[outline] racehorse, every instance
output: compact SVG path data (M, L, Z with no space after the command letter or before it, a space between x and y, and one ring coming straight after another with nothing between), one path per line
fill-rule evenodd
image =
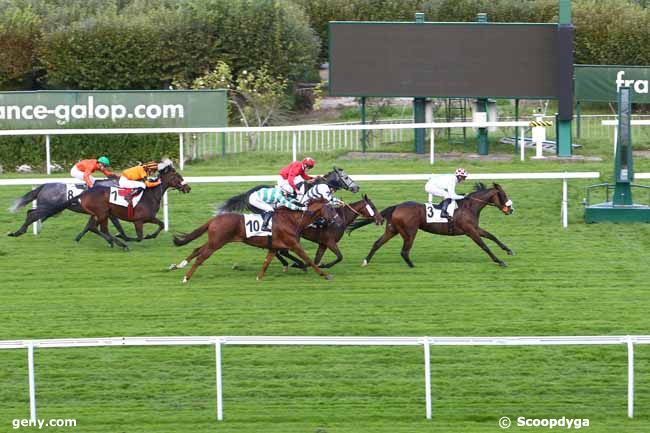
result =
M426 208L424 204L413 202L406 202L386 208L381 213L387 222L384 234L375 242L361 266L367 266L377 250L399 233L403 239L403 246L401 252L402 257L409 267L414 267L409 255L418 230L422 230L434 234L455 236L462 235L467 235L489 255L493 261L504 267L506 263L497 258L486 245L481 238L486 238L492 240L509 255L513 256L514 252L489 232L479 227L479 221L480 213L485 206L490 205L499 208L504 214L508 215L513 213L512 203L501 186L495 183L492 188L486 189L483 183L476 184L475 191L458 200L458 206L453 215L450 223L426 223ZM348 229L349 233L368 224L368 221L359 221L351 225Z
M164 227L164 223L156 218L164 192L169 188L173 188L185 193L189 193L191 188L174 168L170 160L166 160L164 168L159 169L161 184L153 188L148 188L143 192L139 203L133 210L133 214L129 216L128 208L113 204L109 200L110 188L102 186L96 186L65 202L54 206L40 206L32 211L34 220L44 220L78 203L85 213L91 214L91 218L85 229L78 238L82 236L87 230L102 236L112 247L114 243L128 251L128 246L108 233L107 220L111 214L122 220L133 222L137 233L137 240L148 239L157 236ZM143 223L153 223L159 226L155 232L145 238L143 234ZM97 231L96 225L101 227L101 231Z
M321 177L314 178L314 181L304 181L305 194L309 189L318 184L326 183L338 189L344 189L355 193L359 191L359 186L341 169L333 166L333 170ZM248 199L251 194L262 188L266 188L271 187L268 185L258 185L245 192L228 199L214 210L216 215L226 212L248 212L259 213L259 211L250 207Z
M37 206L46 207L52 207L63 203L73 198L70 194L65 183L45 183L36 188L15 200L14 204L9 208L10 212L14 213L29 203L35 200L37 201ZM29 226L37 221L34 217L32 210L28 210L25 221L21 227L16 231L8 234L8 236L16 237L20 236L26 232ZM102 179L95 182L95 186L102 186L106 187L117 186L117 183L112 179ZM110 219L119 232L122 238L127 238L123 228L117 218L111 215ZM69 207L69 210L80 213L85 213L77 201ZM85 231L77 236L76 240L79 241Z
M196 260L183 279L183 283L188 282L197 268L217 250L231 242L243 242L249 245L268 250L264 263L257 276L258 281L262 279L266 270L277 251L282 250L290 250L294 252L321 276L329 280L332 276L323 272L309 257L299 243L300 231L319 218L334 221L340 219L333 208L324 200L317 200L310 203L305 211L293 211L283 208L276 210L273 221L271 237L261 236L246 237L245 221L243 215L235 213L222 213L212 218L206 223L188 234L174 237L174 245L179 246L187 244L208 232L208 241L203 245L195 249L188 257L178 264L173 264L168 268L172 270L183 268L196 257Z
M342 222L341 224L329 224L323 227L314 226L314 225L306 227L301 233L301 237L319 245L314 261L321 268L330 268L344 259L339 249L337 244L345 232L345 229L359 217L368 218L373 221L378 225L382 224L384 220L372 201L364 194L362 200L341 206L335 209ZM285 256L294 261L297 267L304 268L304 264L297 259L286 252L282 252L277 257L282 263L286 271L289 264L281 256ZM336 255L336 259L329 263L320 265L320 262L327 249L331 251Z

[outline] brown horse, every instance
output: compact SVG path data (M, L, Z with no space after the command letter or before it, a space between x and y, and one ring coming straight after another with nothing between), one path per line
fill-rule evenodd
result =
M339 218L333 208L326 202L321 199L310 203L305 211L293 211L283 208L278 209L273 215L272 236L255 236L247 238L243 215L234 213L222 213L212 218L205 224L188 234L174 238L174 245L179 246L187 244L208 232L208 242L197 248L184 260L178 264L172 264L168 269L173 270L185 267L193 259L198 258L183 278L183 283L188 282L197 268L215 252L226 244L232 242L243 242L249 245L269 250L256 279L261 280L276 252L282 250L290 250L296 253L304 262L308 264L321 276L329 280L331 276L324 273L309 257L299 243L300 231L320 218L336 222Z
M494 184L492 188L486 189L484 185L479 183L474 191L458 202L458 206L450 223L426 223L426 205L414 202L406 202L387 208L381 212L387 222L384 234L375 242L361 266L367 266L374 255L384 244L399 233L403 239L403 245L401 255L404 260L410 267L414 267L409 255L418 230L422 230L434 234L455 236L462 235L467 235L489 255L493 261L504 267L506 263L497 258L486 245L481 238L487 238L493 241L509 255L514 255L513 251L487 231L479 227L479 219L481 210L487 205L495 206L508 216L513 212L512 203L500 185ZM370 223L365 221L360 221L348 227L348 233Z
M330 268L341 261L343 257L338 247L338 243L342 237L347 227L359 217L367 218L379 225L383 223L384 219L371 200L364 194L362 200L341 206L335 209L342 221L342 224L330 224L323 227L308 226L301 232L301 237L320 245L313 261L322 268ZM336 259L329 263L320 265L320 262L327 249L331 251L336 255ZM284 252L280 253L288 257L296 262L294 266L305 268L304 264L299 264L296 258ZM279 255L278 258L283 264L286 272L288 263Z
M164 227L163 223L156 218L164 192L170 187L179 190L183 193L189 193L191 189L181 176L170 163L160 171L161 184L153 188L148 188L144 191L140 201L133 211L133 216L128 216L128 208L110 203L109 196L111 191L110 187L96 186L61 204L34 209L34 219L44 220L72 206L79 206L84 212L90 214L91 218L83 232L78 236L77 241L85 232L90 231L99 235L105 239L112 248L114 243L128 251L128 246L124 243L111 235L108 231L107 221L110 216L114 216L122 220L133 222L138 236L137 240L152 238L156 236ZM143 223L153 223L159 226L157 231L145 238L143 234ZM98 224L101 231L96 230Z

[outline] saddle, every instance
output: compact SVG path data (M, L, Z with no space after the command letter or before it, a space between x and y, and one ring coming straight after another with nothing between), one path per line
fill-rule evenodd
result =
M142 188L118 188L118 195L125 198L128 204L127 211L128 218L133 218L134 212L133 199L145 190Z

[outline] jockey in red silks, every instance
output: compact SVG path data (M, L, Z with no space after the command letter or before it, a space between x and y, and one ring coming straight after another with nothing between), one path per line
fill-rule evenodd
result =
M307 174L307 170L313 168L315 164L314 159L307 157L300 161L295 161L286 166L279 172L280 178L278 181L278 187L289 194L304 195L304 189L300 190L295 183L313 179L313 177Z

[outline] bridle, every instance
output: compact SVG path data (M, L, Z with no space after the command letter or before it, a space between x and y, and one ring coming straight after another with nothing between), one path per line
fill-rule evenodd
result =
M502 207L490 201L483 200L470 196L466 199L477 201L483 203L484 203L489 206L493 206L496 207L505 212L504 209L506 209L511 206L511 200L506 201ZM498 195L499 191L500 190L496 189L495 190L495 191ZM510 202L510 204L507 203Z

